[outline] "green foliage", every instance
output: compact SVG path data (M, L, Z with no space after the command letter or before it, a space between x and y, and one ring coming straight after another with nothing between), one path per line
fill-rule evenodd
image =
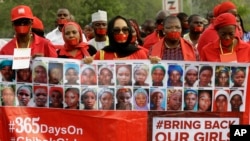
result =
M91 14L99 10L103 10L107 11L108 15L108 20L117 15L121 15L129 18L133 18L137 20L141 25L146 18L154 19L156 12L162 8L161 4L161 0L21 0L23 1L17 0L4 0L4 2L0 4L0 14L1 12L0 21L0 38L9 38L13 37L13 31L10 19L10 12L13 7L17 5L24 4L29 6L33 9L33 14L42 20L45 27L45 32L48 32L55 28L55 24L56 13L59 8L68 8L75 18L78 23L82 26L91 23Z
M103 10L107 11L109 20L113 17L117 15L121 15L127 18L131 18L136 19L139 24L143 23L145 19L154 19L157 12L162 9L162 0L4 0L4 2L0 4L0 14L1 12L0 21L0 38L9 38L13 37L14 31L13 33L12 25L10 19L10 12L13 7L17 5L23 4L27 5L31 7L34 15L38 17L43 21L45 28L45 32L48 32L55 28L56 11L60 8L68 8L75 18L78 23L82 26L91 23L91 14L99 10ZM212 10L215 5L224 0L182 0L183 6L183 11L189 14L199 13L204 16L208 10ZM243 19L244 23L249 23L250 19L249 9L248 9L246 0L231 0L238 6L238 10L241 15ZM250 29L249 25L244 24L246 29Z
M183 10L184 11L190 15L193 14L198 13L203 16L205 17L208 11L212 11L215 5L227 0L183 0L183 5L184 3ZM241 16L243 20L245 29L248 31L250 31L250 25L245 23L249 23L250 21L250 14L248 14L250 11L249 7L248 9L249 1L250 0L230 0L237 6L237 10L238 12Z

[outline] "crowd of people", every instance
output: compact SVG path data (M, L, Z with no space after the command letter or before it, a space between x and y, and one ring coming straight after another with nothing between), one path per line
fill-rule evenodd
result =
M167 11L161 10L156 13L155 20L145 20L144 24L140 26L135 19L129 19L121 15L111 17L108 21L108 12L99 10L91 15L91 23L80 26L73 17L69 10L65 8L59 8L57 12L56 23L56 28L48 33L44 32L45 27L42 22L43 21L33 14L32 9L26 5L20 5L13 7L10 13L11 17L11 21L15 32L14 38L5 43L0 42L1 47L0 51L0 55L16 55L25 49L29 51L30 58L40 57L65 58L82 60L86 67L82 69L72 66L67 67L65 72L62 71L62 64L58 63L50 64L47 75L46 70L43 64L39 64L33 68L34 75L30 76L32 69L21 69L17 71L18 78L17 82L26 82L47 83L55 85L59 85L63 83L63 75L67 76L64 85L97 85L114 86L114 84L121 86L130 86L133 84L137 86L150 86L145 81L151 72L152 77L152 86L164 86L163 80L166 74L168 75L167 86L176 87L191 87L195 86L200 87L211 87L211 77L213 77L214 71L211 66L186 66L185 71L178 65L169 65L167 70L160 64L158 64L161 60L190 61L229 62L250 63L250 46L249 42L250 38L244 28L242 20L237 12L237 8L235 4L229 1L225 1L215 6L211 13L210 19L205 19L202 15L196 14L188 15L182 11L176 15L171 14ZM10 87L6 90L2 87L2 105L9 105L14 102L9 100L5 101L5 94L4 90L11 92L17 89L18 103L23 106L28 105L36 105L36 107L43 107L47 105L57 108L63 108L63 99L66 104L65 109L79 109L83 104L83 109L101 109L108 110L112 109L129 110L133 108L144 110L181 110L208 111L212 111L212 91L206 90L201 91L191 90L183 90L184 95L184 101L181 95L182 91L176 90L170 90L167 92L157 88L151 90L137 89L133 92L131 89L123 88L119 88L115 93L113 89L94 90L86 88L81 91L78 89L69 87L65 91L65 97L61 89L51 90L50 94L49 103L46 103L47 99L46 87L34 87L34 93L32 98L30 85L24 85L16 88ZM99 68L98 77L96 77L97 70L89 65L95 60L122 60L135 60L149 60L154 64L150 73L148 66L139 64L135 68L133 73L130 65L116 65L116 69L111 65L95 66ZM216 74L215 85L222 87L229 87L230 75L227 67L216 68ZM242 102L242 91L218 91L215 95L216 100L223 100L218 93L224 93L227 103L235 104L237 100ZM232 77L232 87L239 87L243 84L241 78L246 76L245 71L239 68L235 68ZM226 106L226 110L240 110L239 108ZM10 82L14 74L8 74L9 78L2 77ZM4 66L6 68L0 71L2 75L10 69L12 69ZM161 103L165 99L167 102L167 106ZM35 100L30 103L26 102L31 98ZM224 104L222 102L213 104L215 105ZM221 109L214 106L215 111ZM79 72L82 77L78 80ZM175 100L179 104L172 104ZM131 102L137 103L132 106ZM116 76L112 75L115 71ZM181 104L183 100L185 105ZM135 81L131 81L134 77Z

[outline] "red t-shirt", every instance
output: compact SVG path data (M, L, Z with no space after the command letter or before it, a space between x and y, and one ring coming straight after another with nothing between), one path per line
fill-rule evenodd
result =
M116 53L112 52L106 52L102 50L97 51L97 53L95 55L94 59L97 60L108 60L123 59L129 59L127 60L132 59L148 59L147 55L144 49L141 49L137 51L126 57L121 58L117 58L117 57Z
M56 50L54 46L53 46L49 40L45 39L34 34L33 35L33 40L30 45L31 51L31 56L33 56L37 54L42 55L44 57L55 57L56 59L57 55ZM4 46L3 47L0 52L1 55L13 55L14 53L14 48L16 48L16 38L14 38L10 41Z

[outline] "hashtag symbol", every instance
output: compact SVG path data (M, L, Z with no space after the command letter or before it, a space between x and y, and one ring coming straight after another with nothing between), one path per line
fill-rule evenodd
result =
M14 128L15 124L14 121L10 121L9 126L9 132L12 133L13 133L13 132L15 128L15 126Z
M156 125L157 129L160 129L162 127L163 121L161 120L157 122L157 127Z
M13 137L9 140L12 141L16 141L15 138L16 137Z

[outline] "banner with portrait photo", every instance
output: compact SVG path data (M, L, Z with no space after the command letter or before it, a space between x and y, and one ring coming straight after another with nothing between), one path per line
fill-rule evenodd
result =
M8 129L7 124L16 117L20 116L25 111L25 120L28 116L27 112L31 112L34 109L42 109L48 113L56 111L59 115L52 118L59 121L62 119L60 112L65 112L70 115L85 121L86 116L75 115L79 110L81 113L93 111L102 116L99 118L110 120L125 120L122 115L123 112L135 118L125 119L129 122L134 123L138 118L142 118L145 125L139 127L148 128L148 134L143 132L149 141L159 132L166 132L161 127L161 130L156 129L158 122L154 122L157 118L162 117L165 122L164 117L172 118L177 117L184 118L186 117L191 118L190 122L197 120L202 117L204 120L203 125L209 119L226 117L231 118L236 118L238 123L249 123L249 99L247 86L249 77L249 64L239 63L188 62L182 61L162 61L157 64L151 64L149 60L124 60L94 61L90 64L83 64L82 60L51 58L39 57L32 61L29 68L24 69L12 70L12 58L9 56L0 56L0 69L1 79L0 83L1 93L1 122L6 124L5 128ZM124 128L121 134L125 134L129 130L143 130L134 128ZM39 120L50 120L38 112L36 116L40 116ZM85 128L86 131L95 136L91 128ZM202 127L193 131L192 136L204 128ZM17 108L18 113L9 111L8 108L11 110ZM137 113L142 113L145 117L137 117ZM112 128L107 128L112 132L117 132L117 130ZM228 128L223 131L223 136L227 134ZM66 118L63 120L69 120L70 124L71 118ZM104 113L112 113L108 116ZM161 135L158 139L163 137L166 135ZM42 133L36 136L42 136ZM165 113L159 115L161 112Z

